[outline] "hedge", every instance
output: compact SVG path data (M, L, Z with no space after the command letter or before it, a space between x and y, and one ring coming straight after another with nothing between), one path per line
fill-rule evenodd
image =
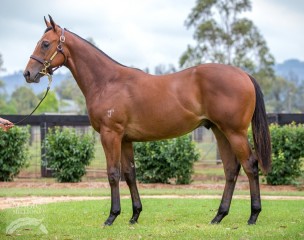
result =
M169 183L173 181L177 184L189 184L191 181L191 175L193 172L193 165L200 157L195 145L191 140L189 135L185 135L185 136L173 139L159 141L135 143L134 145L135 159L137 174L137 179L143 183Z
M272 169L270 173L266 176L266 180L268 184L274 185L297 184L297 180L300 176L304 174L302 167L303 167L304 149L304 125L296 125L294 122L293 124L281 126L275 125L270 125L270 130L272 142Z
M75 129L71 128L61 128L57 127L54 129L50 129L47 134L46 138L44 142L46 153L46 162L47 166L53 170L53 175L57 180L59 182L80 182L82 177L86 172L85 167L90 164L91 161L94 157L94 150L95 140L93 134L81 134L77 133Z
M21 169L27 166L28 153L29 147L29 127L19 127L15 126L5 133L0 127L0 181L13 181L14 177L18 175Z

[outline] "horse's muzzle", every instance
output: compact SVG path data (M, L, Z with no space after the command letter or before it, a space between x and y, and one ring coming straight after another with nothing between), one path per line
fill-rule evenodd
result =
M24 78L25 78L27 83L34 83L32 82L39 83L40 81L40 79L42 75L39 73L37 73L34 77L34 78L32 77L30 71L26 70L25 70L23 74Z

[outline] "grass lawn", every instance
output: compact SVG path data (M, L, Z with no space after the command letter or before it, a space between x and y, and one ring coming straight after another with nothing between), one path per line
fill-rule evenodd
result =
M39 188L31 187L0 187L0 197L15 197L38 196L110 196L110 190L109 186L105 188L103 187L96 187L93 183L91 188L89 182L87 187L81 187L70 188L67 186L62 188L52 187L37 187ZM145 188L145 187L138 186L140 195L205 195L215 195L222 196L224 186L220 189L201 189L191 188L191 184L189 187L183 186L179 186L173 187L170 185L163 185L160 187L151 188L153 187ZM266 190L261 190L261 194L262 198L267 195L270 196L304 196L304 191L288 191L288 189L284 191ZM129 196L130 194L129 190L126 184L121 184L120 189L121 196L125 195ZM245 195L250 196L249 190L235 190L233 195Z
M131 216L131 199L123 199L122 204L122 212L115 222L113 226L104 228L102 224L108 216L110 201L106 200L58 203L8 209L0 211L0 239L63 239L67 240L86 239L173 239L245 239L304 239L304 201L277 201L263 200L263 210L256 225L248 227L247 222L250 212L250 200L233 200L230 213L219 225L208 224L216 213L220 200L184 199L143 199L143 211L139 220L139 224L129 226L128 221ZM7 228L12 231L11 235L6 235Z

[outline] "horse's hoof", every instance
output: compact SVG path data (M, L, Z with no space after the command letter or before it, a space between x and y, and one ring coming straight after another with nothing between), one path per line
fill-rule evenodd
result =
M107 221L105 223L104 221L103 227L107 227L112 225L112 223Z
M129 223L132 225L137 224L137 221L133 219L130 219Z
M209 223L213 225L221 223L218 221L213 220Z

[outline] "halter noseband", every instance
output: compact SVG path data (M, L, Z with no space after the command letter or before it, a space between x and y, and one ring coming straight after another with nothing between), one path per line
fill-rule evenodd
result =
M57 47L55 52L52 55L49 60L44 60L40 58L33 55L32 55L29 57L37 61L43 65L43 67L39 73L43 75L47 75L49 79L50 82L51 80L51 76L55 70L56 70L66 63L67 59L66 54L65 56L62 44L65 42L64 29L65 28L61 28L62 32L60 37L59 39L59 43ZM64 63L61 65L54 68L51 67L51 64L53 60L58 53L59 53L63 54L64 58Z

